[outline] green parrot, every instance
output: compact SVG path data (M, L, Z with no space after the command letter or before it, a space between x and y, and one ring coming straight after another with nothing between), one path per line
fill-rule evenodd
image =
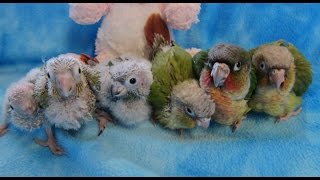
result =
M258 112L264 112L277 118L275 122L280 122L300 113L301 112L302 96L306 91L312 82L312 69L311 65L295 46L290 43L286 44L284 40L280 40L267 44L251 50L252 58L252 63L256 71L258 82L257 89L249 102L249 106L252 107L252 110Z
M250 54L241 47L231 44L223 43L225 44L218 44L207 51L204 50L197 53L193 58L193 69L194 71L200 79L200 86L210 93L216 104L216 110L211 119L219 124L231 126L232 132L235 132L236 129L240 127L242 120L246 118L246 114L251 110L247 103L251 96L251 95L255 88L256 82L255 74L252 70L250 60Z
M167 128L174 130L192 129L198 126L205 128L209 126L211 117L215 111L215 104L213 100L211 100L210 95L200 88L199 83L195 78L192 67L192 58L190 54L182 48L172 42L168 44L161 35L156 35L153 45L152 71L154 80L151 86L151 91L149 95L148 100L153 108L153 119L160 124Z

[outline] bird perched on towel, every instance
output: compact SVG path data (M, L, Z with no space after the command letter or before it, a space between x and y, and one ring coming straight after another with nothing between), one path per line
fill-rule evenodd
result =
M154 41L153 50L154 57L152 61L152 70L154 81L151 87L151 92L149 98L148 98L153 108L153 117L155 121L167 128L180 131L184 129L189 129L197 127L197 125L207 128L209 126L211 117L215 111L215 104L209 95L204 90L200 88L198 81L195 78L192 68L192 58L190 54L176 44L166 42L162 36L157 34Z
M299 51L292 43L286 44L283 39L278 41L264 45L252 50L252 63L257 70L258 85L255 93L249 103L253 110L259 112L264 112L277 118L276 122L286 120L292 116L301 112L302 95L305 93L312 81L312 69L311 65L303 55Z
M16 82L12 83L7 89L4 100L3 109L3 122L0 127L0 136L3 136L8 130L8 126L11 122L14 126L24 130L31 131L41 127L43 123L44 117L43 108L41 108L39 104L34 97L34 85L36 78L44 71L40 68L34 68L27 73L25 77Z
M200 74L200 86L205 89L210 93L216 104L216 111L212 117L214 121L220 124L231 126L233 132L240 127L242 120L245 119L246 115L250 110L247 104L248 99L252 93L256 84L254 73L251 73L251 65L249 53L239 46L224 43L216 45L207 52L202 50L193 57L194 69L195 73Z
M95 108L95 97L88 84L88 82L85 69L82 64L78 59L66 54L51 58L45 63L44 67L45 73L36 80L35 87L35 96L38 101L42 103L45 108L44 112L45 114L45 119L47 123L46 129L48 136L48 141L36 139L37 143L44 146L49 146L50 150L55 154L62 154L63 150L58 145L55 141L51 127L52 126L68 130L77 130L87 121L93 119L93 115Z
M126 126L134 126L149 119L151 114L151 108L146 99L149 94L153 78L151 71L151 64L148 60L125 55L108 61L104 61L96 65L93 69L100 74L100 81L101 83L100 90L94 90L97 98L97 108L100 110L110 114L115 120ZM102 133L105 126L99 126L101 127L99 135Z

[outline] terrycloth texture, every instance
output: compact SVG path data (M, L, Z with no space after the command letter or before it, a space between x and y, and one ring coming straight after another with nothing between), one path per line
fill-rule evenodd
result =
M201 14L199 18L200 22L187 31L176 31L175 36L178 44L186 48L193 47L207 49L213 45L222 42L233 43L248 49L282 38L294 44L311 61L314 73L313 82L303 98L302 113L286 122L274 124L274 119L263 115L250 113L236 133L232 134L229 127L213 124L206 132L199 128L194 131L185 133L184 137L180 138L173 132L163 129L159 126L154 127L150 122L146 122L135 128L127 129L110 123L102 135L97 138L98 126L94 120L87 124L82 131L73 135L61 130L56 131L57 138L68 154L61 157L53 156L48 148L44 148L32 142L33 137L46 137L42 129L30 134L26 134L15 128L11 128L7 135L0 138L0 176L320 176L320 130L319 111L320 65L319 61L320 37L320 4L202 4ZM77 25L68 18L68 4L0 4L0 102L3 102L3 95L10 82L18 80L29 70L41 63L41 57L49 58L65 52L86 53L93 56L94 42L99 24L88 26Z

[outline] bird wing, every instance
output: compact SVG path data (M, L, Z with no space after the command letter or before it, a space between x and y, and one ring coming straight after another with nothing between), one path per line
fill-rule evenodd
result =
M311 64L306 58L294 45L290 43L286 43L283 39L276 41L275 43L279 44L280 46L284 46L288 48L288 49L292 54L294 58L294 62L296 71L296 78L295 83L293 88L293 92L298 96L302 96L305 93L309 86L312 82L312 68Z
M201 74L202 69L203 69L208 61L208 51L210 50L203 50L199 52L194 55L192 59L193 70L197 79L199 79Z
M256 69L255 67L251 65L250 78L250 86L249 91L246 96L245 99L246 100L250 100L250 99L254 93L255 90L257 86L257 82Z
M156 114L164 108L169 102L169 97L173 87L180 82L182 82L187 79L191 79L194 78L192 67L192 58L190 54L186 51L178 46L179 45L175 45L166 51L158 51L155 56L152 62L152 71L154 80L151 86L151 91L148 100L154 109Z
M37 103L39 103L40 107L44 108L48 106L49 96L48 91L48 87L47 83L48 81L45 73L39 75L35 83L34 92L34 94L33 95Z
M89 67L84 66L83 71L85 77L88 83L90 88L96 90L100 90L101 86L100 77L100 72L98 71L94 71L94 70L89 68Z

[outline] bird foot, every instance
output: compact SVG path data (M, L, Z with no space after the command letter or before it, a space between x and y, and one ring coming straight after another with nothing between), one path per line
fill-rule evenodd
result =
M153 115L151 118L151 122L154 127L156 126L156 117Z
M8 126L6 125L0 125L0 137L1 137L6 134L8 130Z
M234 134L236 130L240 127L243 120L246 119L246 116L244 116L240 119L242 120L236 121L232 126L231 124L231 129Z
M97 119L99 122L99 129L98 136L100 136L102 134L106 127L107 122L113 122L113 120L109 114L109 113L106 112L101 110L96 110Z
M302 107L299 107L298 109L292 112L291 112L284 116L278 118L275 122L276 123L287 120L291 117L294 116L298 115L302 110Z
M65 154L64 150L57 144L55 140L48 139L48 141L46 141L39 139L36 138L34 139L35 143L36 143L40 145L45 147L49 147L49 148L54 155L61 155Z
M236 133L235 132L240 126L240 124L236 124L236 123L232 125L231 126L232 133Z
M184 132L183 129L177 129L177 134L178 132L179 137L183 137Z

